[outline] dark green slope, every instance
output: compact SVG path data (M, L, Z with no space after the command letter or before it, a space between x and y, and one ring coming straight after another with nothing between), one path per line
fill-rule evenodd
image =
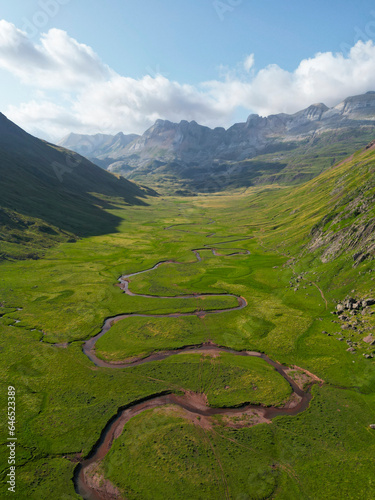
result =
M103 234L116 231L118 219L105 210L113 207L113 203L132 205L146 205L146 196L157 194L151 190L140 187L131 182L113 175L96 166L80 155L40 140L28 134L0 113L0 225L1 229L0 254L8 254L6 243L26 244L31 241L42 246L48 245L51 236L66 239L68 233L79 237Z

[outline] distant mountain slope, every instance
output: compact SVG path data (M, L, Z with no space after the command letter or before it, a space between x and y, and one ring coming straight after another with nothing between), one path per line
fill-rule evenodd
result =
M135 134L124 135L121 131L117 135L99 134L92 135L76 134L72 133L67 136L57 143L58 145L76 152L88 158L96 158L100 156L109 156L113 158L122 154L128 144L140 137L139 135Z
M107 134L98 134L92 135L71 133L66 136L60 141L56 144L58 145L76 152L86 157L89 157L91 153L99 151L103 145L112 140L114 136Z
M292 115L284 114L273 115L263 118L257 115L250 115L246 123L238 123L226 130L222 128L211 129L192 122L182 121L178 124L165 120L159 120L142 135L126 145L113 139L112 147L106 149L101 146L91 151L90 159L104 168L141 182L147 177L147 182L157 186L163 186L167 183L194 191L218 191L227 187L248 186L254 184L280 183L287 184L306 181L317 175L336 161L364 146L375 137L375 91L363 95L350 97L331 109L320 103Z
M118 178L95 165L80 155L40 140L28 134L0 113L0 253L6 253L4 246L8 248L11 243L27 245L28 241L38 241L42 244L48 244L48 234L58 239L75 236L86 236L111 232L115 232L118 220L104 209L111 208L113 203L146 205L146 195L156 195L153 191L143 188L123 178Z

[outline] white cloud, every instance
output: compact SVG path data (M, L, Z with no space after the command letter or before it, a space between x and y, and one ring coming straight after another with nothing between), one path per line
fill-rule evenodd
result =
M54 140L68 134L73 130L83 133L87 130L84 126L79 118L69 109L65 107L48 100L33 100L17 106L10 105L5 114L13 121L39 137L43 137L49 140ZM96 128L92 128L91 132L96 134Z
M329 106L335 105L341 100L349 96L363 93L375 89L375 47L372 41L364 42L359 41L351 50L347 58L340 53L334 54L330 52L324 53L319 53L312 58L303 60L294 72L288 72L275 65L269 66L258 72L250 84L249 102L254 103L256 111L264 115L277 112L294 112L316 102L323 102Z
M212 98L205 93L190 85L183 85L169 80L163 76L159 75L155 77L146 76L139 80L118 76L108 82L93 85L78 97L74 107L76 113L87 118L89 122L93 119L107 130L122 130L124 123L131 123L134 131L142 132L158 118L168 119L172 121L178 121L182 119L195 120L199 122L208 121L212 124L216 121L224 120L226 111L223 113Z
M39 45L33 44L28 38L25 32L18 29L12 24L0 19L0 66L20 78L23 82L40 88L68 90L75 90L94 81L103 81L112 77L113 73L87 45L81 44L72 38L64 31L52 28L48 33L42 35Z
M244 66L245 71L248 73L250 72L251 68L253 68L255 62L255 58L254 54L250 54L250 55L246 57L243 64Z
M91 48L74 40L64 31L53 29L42 35L39 43L30 42L25 33L6 21L0 21L0 66L19 78L23 82L36 90L34 101L11 106L5 111L8 116L29 131L42 130L56 137L60 137L70 131L88 133L142 132L160 118L178 121L182 119L193 120L208 126L231 126L233 115L239 108L264 115L282 112L293 113L316 102L323 102L331 107L346 97L375 89L375 47L372 41L356 43L347 56L340 53L318 53L313 57L302 61L294 71L287 71L276 65L270 65L258 71L254 70L254 54L250 54L241 64L242 71L228 71L223 79L204 82L194 86L173 81L161 75L147 76L137 79L119 75L107 66Z

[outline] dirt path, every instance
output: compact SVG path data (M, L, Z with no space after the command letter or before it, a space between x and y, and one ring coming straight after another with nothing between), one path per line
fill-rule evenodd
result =
M314 282L311 282L319 291L325 303L326 307L327 310L328 308L328 302L325 297L324 294L324 293L320 287Z

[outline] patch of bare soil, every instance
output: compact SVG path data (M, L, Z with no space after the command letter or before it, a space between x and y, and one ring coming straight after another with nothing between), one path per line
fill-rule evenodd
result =
M106 479L100 469L100 466L96 461L86 468L85 473L85 483L96 496L101 500L124 500L125 498L119 489L113 485L110 481Z
M264 417L264 411L261 409L257 410L253 409L248 409L239 411L238 414L227 415L223 415L222 419L222 423L227 426L235 429L239 429L245 427L251 427L263 423L271 424L271 420Z
M307 386L313 383L317 383L321 384L325 381L308 371L295 365L290 368L285 369L285 373L292 379L293 379L300 389L303 390Z
M186 391L183 396L173 396L177 404L180 403L184 407L191 407L195 410L202 411L207 410L208 406L208 401L207 396L203 393L197 393L190 391Z
M296 407L302 401L302 397L296 394L297 393L292 393L291 397L285 405L284 408L291 409Z

